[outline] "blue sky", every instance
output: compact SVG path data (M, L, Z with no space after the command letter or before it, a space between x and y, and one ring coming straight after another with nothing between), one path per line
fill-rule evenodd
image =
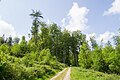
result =
M119 3L120 5L120 0L2 0L0 3L0 35L4 34L9 35L17 36L26 35L30 32L32 21L31 17L28 15L32 12L31 9L39 10L42 12L44 19L44 21L48 22L48 21L57 23L58 25L67 29L71 31L80 30L84 33L87 34L88 37L93 36L93 35L97 37L96 40L100 41L100 39L104 39L105 41L103 42L105 42L111 38L113 36L114 36L119 28L120 24L120 8Z

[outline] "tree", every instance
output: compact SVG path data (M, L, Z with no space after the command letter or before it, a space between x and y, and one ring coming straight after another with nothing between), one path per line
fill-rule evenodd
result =
M40 29L41 31L39 35L40 40L39 38L39 44L40 50L47 48L48 48L49 35L49 31L46 23L45 22L41 22L41 28Z
M0 53L2 50L3 53L8 54L9 54L10 50L9 46L5 43L1 45L0 48Z
M20 40L20 38L16 37L15 37L13 41L14 44L18 44Z
M65 30L63 31L62 40L62 47L63 53L62 51L63 55L63 63L67 64L68 65L72 64L70 62L70 58L69 60L70 56L70 39L71 37L69 31Z
M3 37L0 37L0 45L1 45L5 42Z
M81 45L80 50L79 59L79 63L80 67L86 68L90 68L92 65L91 52L91 51L87 42L85 42Z
M75 31L72 33L71 42L71 49L73 54L74 60L74 65L77 66L78 66L78 55L80 51L80 47L84 41L85 41L86 37L85 35L80 32L82 31Z
M115 54L115 50L111 44L109 40L103 49L102 47L103 60L104 60L103 68L104 66L103 71L106 72L110 73L112 71L110 69L112 68L110 67L113 62L114 62Z
M18 44L14 44L11 48L11 55L14 56L19 57L23 56L20 49L20 45Z
M90 38L92 49L96 49L94 48L98 47L98 45L96 41L94 36Z
M21 40L19 47L20 45L20 57L23 57L28 51L27 41L25 40L25 36L22 36L22 42Z
M58 25L54 23L52 24L48 27L49 31L49 43L50 47L49 47L53 56L54 55L55 55L57 60L60 53L61 45L60 47L61 42L62 34L60 27L56 26Z
M114 36L114 41L116 46L115 47L115 51L112 64L110 66L111 71L113 71L115 73L120 74L120 28L119 30L119 34L116 36Z
M29 15L32 16L33 20L31 33L32 33L35 43L35 45L37 45L38 37L39 28L38 30L39 26L40 28L40 18L44 18L43 17L40 11L36 11L32 10L33 12Z
M13 43L11 35L7 40L7 44L10 46L12 46L12 41Z

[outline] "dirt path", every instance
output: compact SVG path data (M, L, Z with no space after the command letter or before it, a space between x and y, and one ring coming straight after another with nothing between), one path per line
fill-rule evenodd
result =
M70 67L67 72L66 76L65 76L64 80L70 80L70 77L71 67Z
M70 80L70 74L71 68L68 68L68 69L67 73L66 73L64 78L62 79L65 80ZM56 80L57 77L61 76L61 75L67 68L65 68L65 69L57 74L57 75L50 79L51 80ZM61 80L60 78L59 80ZM58 80L58 79L57 78L57 80Z
M61 73L63 73L67 68L64 69L64 70L60 72L52 78L49 80L55 80L59 75L60 77Z

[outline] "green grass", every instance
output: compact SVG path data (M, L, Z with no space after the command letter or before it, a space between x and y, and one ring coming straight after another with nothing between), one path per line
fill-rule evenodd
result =
M120 80L120 75L113 74L109 74L96 71L92 70L83 69L78 67L72 67L71 72L70 76L71 74L71 80Z

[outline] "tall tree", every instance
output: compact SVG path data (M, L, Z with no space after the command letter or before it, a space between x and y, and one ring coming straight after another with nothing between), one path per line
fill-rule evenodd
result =
M42 49L47 48L48 48L49 35L49 31L46 23L45 22L41 22L41 26L40 31L41 29L39 36L40 40L39 38L39 45L41 46L39 46L41 51Z
M36 46L37 44L37 42L39 29L38 29L40 25L40 21L41 23L40 19L44 17L42 16L41 12L36 10L37 11L32 10L33 12L29 15L32 16L33 20L31 33L32 33L35 43Z
M60 27L56 26L58 25L54 23L50 25L49 28L49 35L51 39L49 40L51 40L50 44L51 46L51 50L52 54L56 56L56 58L58 58L58 54L59 52L57 51L60 51L60 46L59 45L61 44L59 44L61 41L60 42L62 34L61 31Z
M86 38L87 37L80 32L82 31L74 31L72 34L71 42L72 42L71 46L72 50L71 48L73 54L74 60L74 65L77 66L78 66L78 55L80 51L80 47L85 40Z
M110 68L113 72L120 74L120 28L119 31L118 29L119 33L118 35L114 37L114 41L116 46L115 47L115 56L111 65Z
M90 68L92 64L91 53L90 48L87 41L83 43L80 48L79 61L80 68L81 67L86 68Z
M108 41L105 46L106 47L102 48L103 60L104 60L103 69L104 72L108 72L112 70L110 70L111 66L110 68L111 64L113 64L115 56L115 50L111 44L111 43L112 42ZM114 58L113 59L113 57L114 57Z
M71 35L70 37L70 32L66 30L63 31L62 42L62 46L63 50L62 48L63 52L63 63L65 63L69 65L70 65L70 58L69 60L70 56L70 41Z

